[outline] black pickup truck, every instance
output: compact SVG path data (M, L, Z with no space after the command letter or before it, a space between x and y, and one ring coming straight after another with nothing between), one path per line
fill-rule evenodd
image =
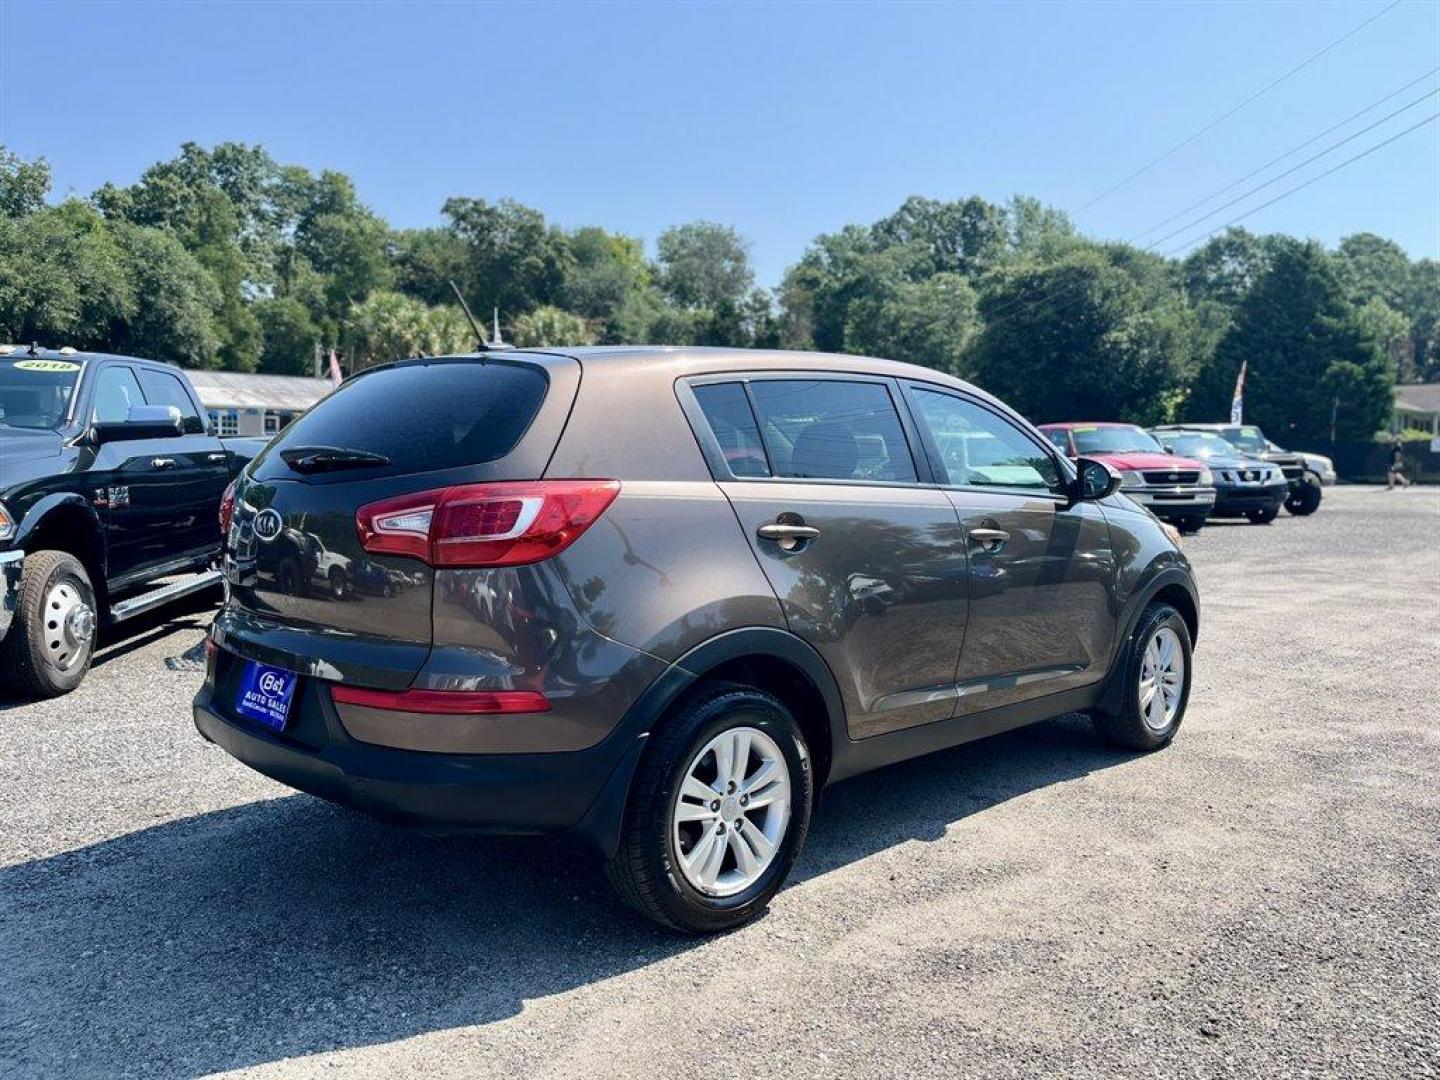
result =
M122 356L0 345L0 686L25 695L47 697L74 690L88 670L100 624L123 621L219 583L222 577L212 566L221 546L219 511L224 491L246 462L263 446L265 439L220 438L212 434L197 395L182 371L168 364Z

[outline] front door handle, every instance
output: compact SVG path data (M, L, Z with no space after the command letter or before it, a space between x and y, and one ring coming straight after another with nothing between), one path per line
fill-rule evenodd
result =
M151 464L153 468L159 470L172 468L175 464L174 458L158 457L152 459Z
M211 462L222 462L227 460L228 455L223 452L215 452L207 454L207 460Z
M969 538L977 543L984 552L997 552L1011 536L1007 531L991 528L971 528L968 533Z
M772 523L761 525L757 530L757 535L760 539L775 541L782 550L787 552L794 551L820 535L820 529L810 526L801 524Z

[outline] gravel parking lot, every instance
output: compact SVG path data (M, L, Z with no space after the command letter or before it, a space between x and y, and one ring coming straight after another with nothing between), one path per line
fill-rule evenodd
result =
M638 920L613 900L597 866L565 845L540 840L434 839L385 827L262 779L198 739L188 713L199 672L165 664L200 642L209 611L176 612L109 646L85 686L61 702L0 706L0 1075L509 1076L1114 1076L1440 1076L1440 491L1337 488L1312 519L1282 517L1269 527L1216 523L1188 541L1205 604L1194 691L1184 730L1171 750L1142 758L1103 749L1082 719L1072 716L850 781L828 793L794 880L757 924L718 940L681 939Z

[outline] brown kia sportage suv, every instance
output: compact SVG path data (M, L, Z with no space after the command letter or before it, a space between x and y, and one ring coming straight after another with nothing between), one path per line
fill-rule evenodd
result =
M200 733L255 769L305 791L429 829L576 833L602 855L621 894L646 915L695 932L731 927L760 912L793 866L821 788L866 770L1078 709L1090 712L1104 737L1138 751L1166 746L1185 714L1199 606L1190 567L1165 526L1123 496L1104 463L1066 460L1025 420L981 390L934 371L882 360L820 354L672 348L506 350L395 363L358 374L276 438L228 492L222 509L228 596L209 641L210 668L193 710Z

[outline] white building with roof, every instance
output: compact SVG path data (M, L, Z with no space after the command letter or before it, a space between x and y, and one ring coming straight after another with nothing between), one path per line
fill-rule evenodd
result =
M1409 430L1427 433L1433 438L1440 437L1440 382L1430 383L1397 385L1394 389L1394 409L1391 430L1397 432Z
M272 435L328 394L334 386L323 378L201 370L187 370L186 374L195 388L217 432L222 435Z

